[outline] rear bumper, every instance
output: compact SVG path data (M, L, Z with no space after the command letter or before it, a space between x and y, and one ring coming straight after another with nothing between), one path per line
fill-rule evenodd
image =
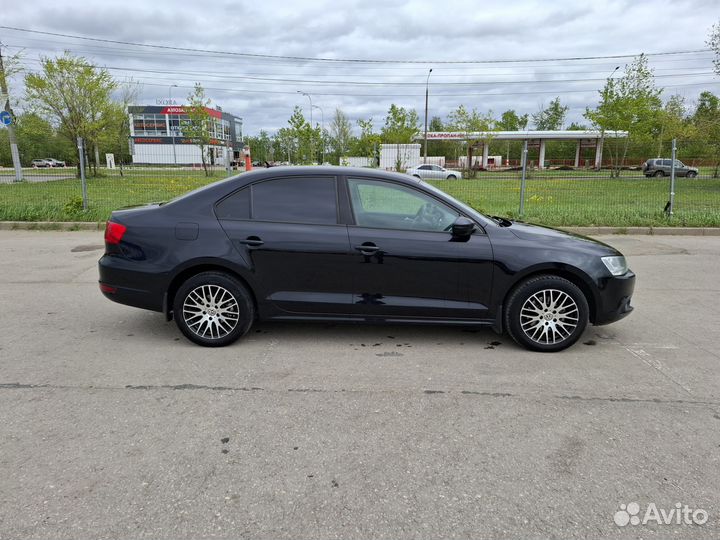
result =
M122 304L148 310L162 312L164 305L164 297L165 291L164 280L159 278L158 274L154 274L140 271L132 267L136 262L123 259L119 257L104 255L99 261L98 265L99 271L99 282L102 294L112 301Z
M612 323L625 317L631 313L634 309L631 303L632 295L634 291L635 281L635 274L630 270L621 276L615 276L606 279L600 292L594 323L596 325L602 325Z

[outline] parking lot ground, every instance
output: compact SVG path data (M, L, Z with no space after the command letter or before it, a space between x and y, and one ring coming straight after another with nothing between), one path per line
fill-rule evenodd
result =
M0 231L0 538L388 538L717 538L720 534L720 332L720 237L603 237L625 253L638 276L632 316L606 327L590 327L576 347L554 355L527 352L489 330L426 327L259 324L238 344L217 350L192 346L164 316L110 303L98 292L96 262L102 251L102 232ZM671 511L677 502L709 513L705 525L615 525L613 514L630 501Z

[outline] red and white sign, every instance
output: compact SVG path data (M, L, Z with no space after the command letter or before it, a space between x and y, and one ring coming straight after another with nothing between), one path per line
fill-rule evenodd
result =
M187 114L185 107L181 106L171 106L163 108L160 114L175 114L180 115ZM216 118L222 118L222 113L214 109L206 108L205 109L210 116Z

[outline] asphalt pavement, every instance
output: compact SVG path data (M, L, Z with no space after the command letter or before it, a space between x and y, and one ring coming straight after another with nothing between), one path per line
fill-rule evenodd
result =
M638 276L632 316L606 327L591 327L575 347L555 355L528 352L486 329L264 323L253 327L247 337L226 349L204 349L191 344L161 315L111 303L98 291L96 263L102 252L102 232L0 231L0 539L184 538L519 538L718 538L720 534L720 332L720 237L616 236L601 238L624 251ZM667 516L677 505L706 512L706 523L658 523L646 517L653 505Z

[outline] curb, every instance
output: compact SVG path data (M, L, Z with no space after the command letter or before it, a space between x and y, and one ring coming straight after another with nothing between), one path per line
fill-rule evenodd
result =
M56 222L42 221L38 222L22 221L0 221L0 230L37 230L46 231L50 230L59 231L100 231L104 230L105 222Z
M590 236L603 235L651 235L662 236L666 235L679 236L720 236L720 227L618 227L598 226L596 227L556 227L559 229L578 234ZM0 221L0 230L36 230L47 231L51 230L60 231L103 231L105 226L105 222L52 222Z
M720 228L712 227L612 227L601 226L597 227L557 227L563 230L583 235L591 236L602 235L645 235L668 236L720 236Z

